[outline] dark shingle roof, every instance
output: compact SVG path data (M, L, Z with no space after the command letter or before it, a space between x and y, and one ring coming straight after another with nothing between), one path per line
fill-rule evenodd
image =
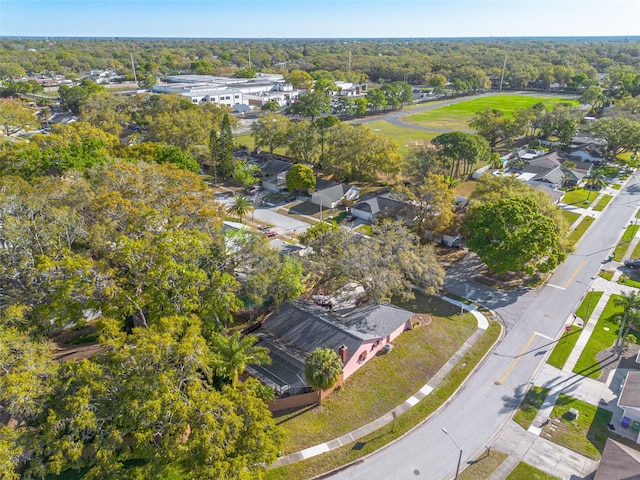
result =
M629 407L640 408L640 371L629 371L626 378L622 392L618 401L618 405L624 407Z
M636 480L640 480L640 452L634 449L616 441L609 437L606 443L594 480L609 480L613 479Z

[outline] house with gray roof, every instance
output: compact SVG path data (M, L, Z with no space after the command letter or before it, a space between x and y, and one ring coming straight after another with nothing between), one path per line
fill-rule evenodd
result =
M317 348L330 348L340 355L343 364L342 381L345 380L403 332L412 328L413 313L390 304L366 304L337 312L327 307L304 301L286 302L267 319L257 332L259 339L258 345L269 348L272 361L270 365L249 365L247 370L265 383L274 387L279 395L294 395L310 391L304 373L305 356Z
M619 397L617 401L618 406L623 409L623 413L621 423L621 427L626 429L630 428L634 433L634 439L636 443L640 443L640 371L634 370L630 370L627 374Z
M380 215L392 217L396 217L406 210L408 205L403 202L381 195L365 195L361 201L348 208L349 212L356 217L370 223L374 222L376 217Z
M322 207L327 209L334 208L341 204L344 199L350 200L352 201L358 198L360 194L359 188L351 186L347 184L319 179L316 184L315 192L311 193L311 202Z

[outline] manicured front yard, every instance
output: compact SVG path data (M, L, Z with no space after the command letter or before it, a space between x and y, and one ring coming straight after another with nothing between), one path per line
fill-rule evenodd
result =
M599 193L596 191L591 191L580 188L565 192L560 202L569 205L574 205L581 208L586 208L597 198Z
M415 312L436 313L431 324L404 333L394 341L395 348L388 354L374 358L349 378L343 388L337 390L322 402L322 406L309 409L300 409L278 417L276 421L284 429L286 436L283 452L288 454L340 436L381 416L403 402L421 388L430 379L464 342L478 326L475 318L469 313L460 316L457 308L436 298L417 295L416 300L401 306Z
M599 301L603 294L603 291L589 291L580 305L576 311L576 315L582 319L586 323L590 318L592 313Z
M520 462L516 467L506 478L506 480L554 480L558 478L547 474L544 472L524 462Z
M502 327L496 322L491 322L487 331L459 362L434 391L405 413L397 418L394 428L388 425L354 442L332 451L328 454L316 456L304 461L267 471L266 480L283 480L309 478L346 464L371 453L403 435L439 408L457 389L499 337Z
M532 386L521 403L518 409L514 415L513 420L526 430L530 427L538 412L549 393L550 389L537 386Z
M612 295L609 299L577 363L572 372L598 379L601 373L601 367L596 357L597 353L603 350L609 349L613 346L617 336L619 325L615 318L617 314L622 313L622 307L614 305L615 299L621 297L617 295ZM636 344L640 338L640 334L630 329L630 333L636 337Z
M608 427L613 413L566 395L560 394L550 416L550 422L544 427L541 437L595 460L599 460L608 436ZM572 407L579 411L578 418L570 419L569 411Z
M569 225L572 225L580 216L580 214L563 209L561 209L561 213L563 216L567 221Z

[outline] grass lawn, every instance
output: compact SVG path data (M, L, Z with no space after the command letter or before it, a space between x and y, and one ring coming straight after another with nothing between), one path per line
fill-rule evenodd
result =
M608 281L611 281L614 274L614 271L606 270L600 270L599 275L601 277Z
M470 313L459 316L457 307L436 298L417 294L415 302L401 306L412 310L431 314L433 319L430 325L406 332L394 341L395 348L388 354L374 358L350 377L343 388L337 390L324 400L321 407L301 409L278 416L275 421L286 431L286 440L282 450L288 454L340 436L381 416L403 402L421 388L441 367L476 329L478 323Z
M623 312L622 307L614 305L615 299L621 297L618 295L612 295L609 299L576 365L572 372L593 378L598 379L601 373L601 368L596 356L598 352L611 348L614 344L618 332L619 326L614 317L618 314ZM640 333L630 329L630 333L636 337L636 344L640 339Z
M622 187L622 185L617 183L615 183L611 185L612 188L618 190L620 190Z
M618 281L619 285L620 284L637 288L640 288L640 276L637 271L633 271L628 273L623 274Z
M520 462L516 467L506 478L506 480L553 480L559 478L547 474L544 472L524 462Z
M454 193L460 196L464 197L468 199L475 189L478 183L474 180L467 180L456 184L453 188Z
M239 146L248 147L252 152L255 148L255 142L249 131L244 133L238 134L233 135L233 139L234 147L241 147ZM274 152L275 154L286 155L286 147L275 148Z
M565 192L564 196L562 197L561 202L568 205L575 205L584 208L588 207L597 197L599 193L579 188L569 191Z
M599 301L603 294L603 291L591 291L587 293L587 294L581 304L576 311L576 315L582 319L586 323L590 318L592 313Z
M563 209L561 209L561 213L563 217L567 220L568 224L571 225L580 217L580 214Z
M594 218L589 216L585 216L575 229L570 232L568 236L568 241L570 245L575 245L579 241L582 236L595 220Z
M307 460L267 471L266 480L281 480L309 478L346 464L371 453L403 435L431 414L445 402L446 402L500 336L501 326L496 322L491 322L486 332L433 392L395 420L395 429L388 425L359 440L332 451L326 455L320 455Z
M541 437L595 460L599 460L608 436L608 427L613 413L566 395L560 394L550 416L551 421L544 427ZM568 413L571 407L578 410L579 414L577 419L569 419Z
M513 420L526 430L530 427L538 412L549 393L550 389L537 386L532 386L527 393L525 397L514 415Z
M562 369L575 345L583 329L573 324L569 332L563 332L561 337L557 342L552 352L547 361L547 363L559 369Z
M439 135L438 133L422 131L394 125L382 119L363 125L377 133L381 133L390 138L397 143L399 152L401 156L406 157L411 151L412 147L421 144L428 144L434 138Z
M469 130L467 123L473 116L477 112L485 110L486 108L502 110L508 117L516 110L530 107L540 102L550 105L565 102L576 103L571 100L556 98L519 95L493 95L441 107L437 109L403 117L403 121L419 124L427 127L452 130Z
M630 257L634 259L639 257L640 255L640 243L638 243L634 249Z
M633 239L640 228L640 225L629 225L626 229L619 243L616 247L614 251L614 261L621 261L624 256L625 255L631 241Z
M508 456L508 454L498 451L492 450L487 454L486 452L474 460L459 474L458 478L461 480L476 480L487 479L504 461Z
M593 208L594 211L603 211L610 201L612 200L613 196L609 194L606 194L602 196L602 197L598 202Z

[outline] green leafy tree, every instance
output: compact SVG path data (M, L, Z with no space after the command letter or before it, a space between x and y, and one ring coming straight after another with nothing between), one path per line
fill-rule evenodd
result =
M257 72L255 69L251 68L245 68L239 70L235 72L233 76L237 78L255 78Z
M314 79L309 73L303 70L295 69L288 73L284 75L284 80L292 85L296 89L306 89L308 90L313 88Z
M246 366L252 364L259 365L272 363L268 348L255 346L259 338L254 335L243 335L237 331L227 336L218 333L214 333L209 340L213 352L210 358L209 363L215 374L223 378L234 386L237 382L240 375L244 373Z
M322 164L324 160L325 156L324 154L325 150L325 140L330 128L341 123L337 117L330 115L322 117L315 120L313 124L316 128L320 136L320 152L319 163Z
M189 152L186 152L175 146L161 145L157 150L155 157L155 161L158 163L170 163L175 165L182 169L197 173L201 169L198 163Z
M254 185L259 182L258 175L260 173L260 169L257 165L253 164L249 164L246 160L239 160L234 163L234 170L233 177L235 182L241 184L245 187L250 187L248 186Z
M40 124L38 119L30 108L22 103L22 101L14 99L11 99L0 102L0 120L6 136L24 129L37 128Z
M286 184L288 189L292 192L314 189L316 185L316 178L315 173L312 168L303 164L294 164L286 174Z
M413 295L413 289L416 285L431 293L436 291L442 283L443 271L436 261L431 245L422 245L417 237L397 221L383 221L373 225L371 235L368 239L352 235L349 230L341 228L311 233L307 245L313 249L307 269L308 274L316 278L318 286L328 284L338 288L350 282L356 282L363 286L368 296L377 302L388 301L395 296L410 299Z
M231 177L234 171L233 164L233 140L231 127L228 114L224 114L221 125L218 130L212 130L210 134L210 148L211 166L214 177L214 183L217 183L218 175L220 175L223 179L227 179Z
M323 91L315 91L305 92L300 94L297 101L288 108L288 113L296 115L300 115L304 117L308 117L313 122L315 118L322 114L331 110L331 96Z
M467 124L476 131L480 135L487 139L491 148L495 147L498 143L511 139L517 132L516 125L513 119L506 117L502 111L497 109L490 109L488 108L483 111L476 112L473 117Z
M325 153L323 160L323 167L328 172L333 173L338 180L376 181L380 175L395 175L399 170L399 157L397 145L385 136L376 133L364 126L356 126L344 124L338 124L330 129L327 134Z
M449 175L453 177L458 177L461 173L470 171L472 165L482 162L489 162L491 152L489 144L486 139L478 135L461 132L449 132L436 137L431 141L438 149L438 153L451 161L451 168Z
M236 215L239 217L241 224L243 220L243 217L254 210L253 204L250 199L245 196L241 195L236 195L231 205L229 206L227 211L231 214Z
M627 150L632 150L637 148L640 143L640 122L624 118L603 118L593 122L589 130L594 136L605 141L607 144L606 148L608 160L614 160L617 155Z
M375 89L373 90L369 90L366 95L366 100L367 98L369 108L376 111L383 109L387 107L387 97L381 89Z
M264 112L276 112L280 111L281 107L278 101L272 99L261 105L260 110Z
M566 252L562 245L562 240L552 219L542 214L535 200L529 197L516 197L514 198L504 198L474 206L470 211L464 221L463 226L469 250L477 253L482 261L495 273L503 273L511 271L525 271L529 273L550 271L566 257Z
M275 149L286 145L287 141L287 136L291 123L289 119L281 115L272 113L268 113L255 120L251 127L251 131L255 144L256 149L266 147L271 154Z
M333 350L328 348L318 348L306 355L304 368L305 376L308 383L317 390L322 391L333 387L338 380L342 372L343 365L341 360L337 353Z
M321 140L318 129L314 127L316 124L307 121L302 121L298 122L292 122L287 133L287 154L306 163L316 163ZM328 117L320 117L323 118L330 118Z
M629 330L631 322L640 320L640 295L636 292L632 291L630 292L623 292L621 296L614 297L614 306L622 307L623 311L620 321L620 325L614 346L614 350L619 357L624 350L624 342Z

